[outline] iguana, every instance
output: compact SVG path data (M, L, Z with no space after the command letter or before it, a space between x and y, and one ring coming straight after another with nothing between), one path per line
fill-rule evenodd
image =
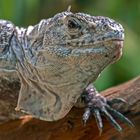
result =
M102 119L100 114L104 114L112 123L118 131L122 130L121 126L116 122L112 115L116 116L129 125L133 126L132 122L120 113L111 107L111 104L114 100L118 102L124 102L124 99L115 99L109 102L104 96L100 95L91 82L95 81L104 68L118 60L121 57L124 38L124 30L121 24L107 17L97 16L93 16L82 13L73 13L69 10L58 14L51 18L41 20L37 25L26 28L20 28L16 26L11 22L6 20L0 20L0 71L1 75L4 73L9 73L12 71L16 71L21 83L18 101L16 109L30 114L37 118L47 121L55 121L64 117L79 100L81 98L83 103L85 104L85 111L83 117L84 124L86 123L90 116L94 115L96 119L99 130L102 131L103 126Z

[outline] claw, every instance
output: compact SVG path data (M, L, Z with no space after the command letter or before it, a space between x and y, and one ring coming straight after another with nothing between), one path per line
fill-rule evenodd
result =
M118 118L123 122L124 122L129 125L129 126L134 127L133 123L127 118L119 112L115 110L112 108L111 107L113 104L124 103L126 104L127 103L124 99L120 98L118 98L107 101L106 98L99 94L98 92L92 84L91 84L86 88L85 92L82 97L83 97L83 101L84 101L87 107L83 116L83 121L85 126L87 121L91 115L92 114L94 114L100 134L101 135L103 127L103 123L102 121L101 114L102 112L105 116L118 131L121 132L122 130L122 128L116 121L112 116L113 115Z
M125 100L121 98L114 98L116 99L108 100L107 103L112 106L114 104L119 103L123 103L127 104L129 103Z
M100 134L101 135L103 127L102 119L100 113L98 109L94 109L93 113L95 117L97 124Z
M115 110L109 106L106 106L109 112L110 112L115 116L121 120L121 121L126 123L127 124L131 127L134 127L134 124L127 118L122 114L119 112Z
M117 130L120 132L122 131L122 128L120 126L115 120L108 112L104 106L101 110L105 115L105 116Z
M83 115L83 121L85 127L87 121L89 118L91 114L90 108L86 108L86 109Z

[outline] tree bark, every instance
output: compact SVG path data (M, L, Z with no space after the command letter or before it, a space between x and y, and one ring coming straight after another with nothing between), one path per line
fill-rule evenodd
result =
M79 109L74 107L66 117L58 121L54 122L47 122L35 119L28 115L24 115L23 113L17 112L14 109L16 106L20 85L17 79L13 80L5 78L6 79L0 79L0 124L1 122L0 129L0 140L38 140L133 140L140 140L140 77L137 78L115 87L113 87L100 93L108 99L116 98L117 97L125 99L129 104L123 104L121 103L114 105L114 108L118 110L128 117L135 124L135 128L130 128L125 124L122 123L117 120L124 129L122 133L117 132L103 116L103 121L104 125L103 132L101 136L99 136L99 133L94 117L88 121L87 126L83 126L81 119L84 110L83 108Z

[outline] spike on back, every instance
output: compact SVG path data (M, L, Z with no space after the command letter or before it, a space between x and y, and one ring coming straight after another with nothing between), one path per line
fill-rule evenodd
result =
M71 5L69 5L67 9L67 12L70 12L71 10Z

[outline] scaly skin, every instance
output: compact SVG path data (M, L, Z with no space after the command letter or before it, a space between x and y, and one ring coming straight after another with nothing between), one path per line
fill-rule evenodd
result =
M69 11L65 11L56 15L52 18L45 20L41 20L40 23L34 26L29 26L27 29L15 27L10 21L0 20L0 67L1 73L8 73L12 71L16 71L21 82L21 87L17 107L16 109L31 114L37 118L48 121L53 121L58 120L64 117L76 103L78 99L88 86L91 83L96 80L101 71L110 64L116 62L121 55L124 37L124 29L120 24L109 18L105 17L96 17L81 13L77 13L75 14ZM87 107L82 120L86 122L90 115L94 112L97 120L100 131L102 127L101 119L98 112L100 110L107 107L107 101L103 101L104 105L98 106L105 98L100 95L99 101L95 104L92 100L96 100L99 95L97 92L90 92L95 88L90 88L90 91L88 88L84 101ZM90 100L86 100L90 97L89 93L94 95ZM96 111L91 111L94 107ZM103 112L108 115L104 110Z

